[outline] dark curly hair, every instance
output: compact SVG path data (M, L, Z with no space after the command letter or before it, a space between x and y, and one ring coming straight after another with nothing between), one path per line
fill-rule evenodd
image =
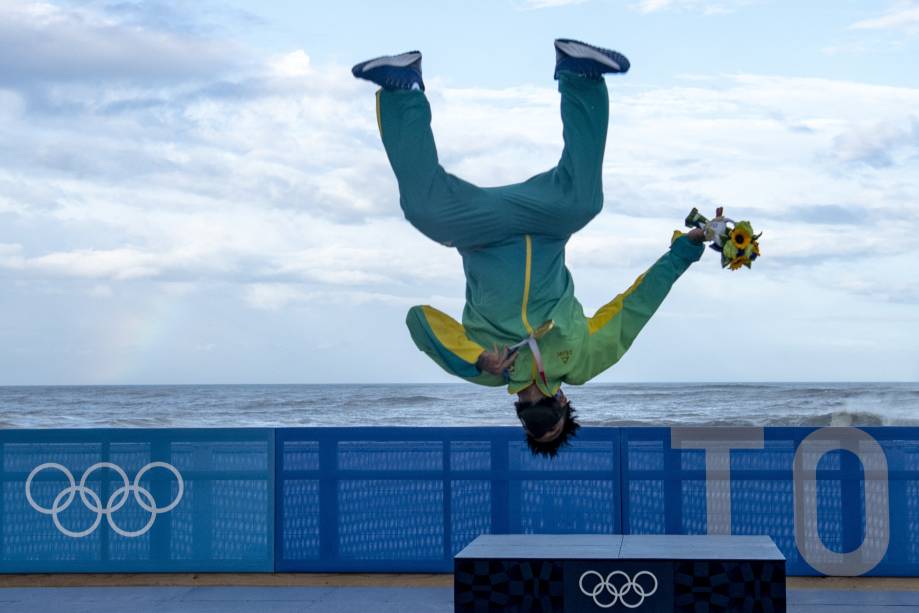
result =
M560 448L570 444L570 438L576 435L581 426L576 419L576 411L569 401L566 408L565 421L562 430L556 438L550 441L544 442L539 442L530 433L525 431L525 440L530 451L535 455L550 458L556 457ZM523 408L524 403L514 403L519 408ZM549 398L543 398L541 402L549 401ZM558 401L554 398L550 400Z

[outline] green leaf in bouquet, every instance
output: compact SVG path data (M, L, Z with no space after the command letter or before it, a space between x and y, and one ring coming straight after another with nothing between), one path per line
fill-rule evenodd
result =
M733 260L738 254L738 250L736 246L733 241L725 241L722 250L723 258L725 258L729 261Z

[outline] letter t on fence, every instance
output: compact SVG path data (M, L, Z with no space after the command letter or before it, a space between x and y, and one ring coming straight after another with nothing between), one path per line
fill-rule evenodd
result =
M671 449L700 449L705 451L707 520L707 534L732 534L730 455L731 449L762 449L764 445L763 428L722 428L692 427L690 428L671 428Z

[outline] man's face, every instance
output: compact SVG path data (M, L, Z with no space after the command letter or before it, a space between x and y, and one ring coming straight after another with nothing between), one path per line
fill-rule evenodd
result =
M564 415L552 429L547 432L542 436L538 438L534 437L535 442L546 443L553 441L560 435L564 428L566 418Z
M553 441L563 432L567 416L567 410L569 402L561 390L559 390L556 397L564 411L557 423L549 430L539 437L535 437L529 432L524 423L524 431L536 441L540 443L547 443Z

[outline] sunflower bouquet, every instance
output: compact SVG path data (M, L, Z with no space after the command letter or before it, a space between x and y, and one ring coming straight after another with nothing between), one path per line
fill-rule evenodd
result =
M715 218L709 219L699 213L698 208L693 208L685 221L686 226L692 228L701 228L704 233L704 240L711 242L710 247L721 253L721 259L722 267L736 270L744 266L750 268L752 263L760 254L758 240L761 234L754 234L750 222L746 221L736 222L723 216L723 207L717 207Z

